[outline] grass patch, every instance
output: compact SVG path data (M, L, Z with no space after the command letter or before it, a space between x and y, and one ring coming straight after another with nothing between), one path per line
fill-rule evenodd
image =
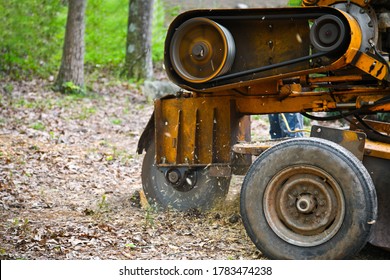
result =
M79 114L76 117L75 115L75 119L84 120L88 119L92 116L97 112L97 109L93 107L82 107Z
M112 124L117 125L121 125L122 124L122 120L120 119L114 118L116 119L112 119L111 122Z
M32 129L40 131L44 131L46 127L45 126L43 123L39 122L36 122L32 124L31 127Z

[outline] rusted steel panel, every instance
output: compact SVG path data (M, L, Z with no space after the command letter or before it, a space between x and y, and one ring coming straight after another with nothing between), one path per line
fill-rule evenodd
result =
M365 140L366 140L366 134L349 130L344 130L327 127L313 125L311 132L311 137L315 137L329 140L338 144L345 148L354 154L358 159L363 160Z
M205 165L213 163L229 163L231 159L231 146L239 139L240 131L238 128L240 121L240 117L232 110L234 101L229 97L209 97L187 98L176 98L157 101L155 105L156 109L156 117L155 121L156 133L156 160L159 165Z

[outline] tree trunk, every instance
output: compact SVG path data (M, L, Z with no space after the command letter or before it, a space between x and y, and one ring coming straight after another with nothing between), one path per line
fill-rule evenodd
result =
M85 18L86 0L69 0L68 17L67 16L66 30L61 64L58 76L55 85L62 91L66 90L64 83L70 82L72 86L76 86L76 88L82 89L84 86L84 59L85 45L84 41L85 25Z
M133 79L137 81L150 79L153 75L153 71L151 51L152 23L154 0L147 0L143 1L135 0L129 0L129 7L128 30L126 49L126 58L125 69L128 78Z

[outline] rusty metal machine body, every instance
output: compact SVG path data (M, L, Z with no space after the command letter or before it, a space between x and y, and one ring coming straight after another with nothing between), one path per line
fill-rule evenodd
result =
M168 31L165 48L165 66L169 78L184 90L155 101L155 111L139 142L138 152L147 151L142 168L143 187L148 198L161 206L184 210L192 208L206 209L227 195L231 174L245 175L241 193L241 214L248 234L259 249L270 258L346 258L356 253L369 241L374 245L390 248L390 210L386 202L390 197L390 158L389 123L363 120L363 116L390 111L390 68L389 64L390 40L390 5L388 1L365 1L305 0L300 8L206 10L189 11L178 16L172 23ZM347 118L351 123L350 131L313 127L310 138L285 140L275 145L251 143L250 115L296 112L315 118L311 112L335 112L328 119ZM252 163L252 155L259 157Z

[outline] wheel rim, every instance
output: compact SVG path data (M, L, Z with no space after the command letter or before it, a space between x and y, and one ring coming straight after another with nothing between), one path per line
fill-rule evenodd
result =
M291 166L284 169L274 176L268 184L263 198L264 212L267 222L275 233L282 239L291 244L306 247L316 246L326 242L336 234L342 225L345 213L345 204L341 188L336 180L329 174L323 170L317 167L304 165L305 166Z
M233 63L235 54L235 45L234 40L230 32L223 26L211 20L204 18L194 18L187 21L180 26L172 38L172 44L170 48L170 57L173 67L179 76L188 82L197 83L201 83L206 82L214 78L227 72L231 67Z

